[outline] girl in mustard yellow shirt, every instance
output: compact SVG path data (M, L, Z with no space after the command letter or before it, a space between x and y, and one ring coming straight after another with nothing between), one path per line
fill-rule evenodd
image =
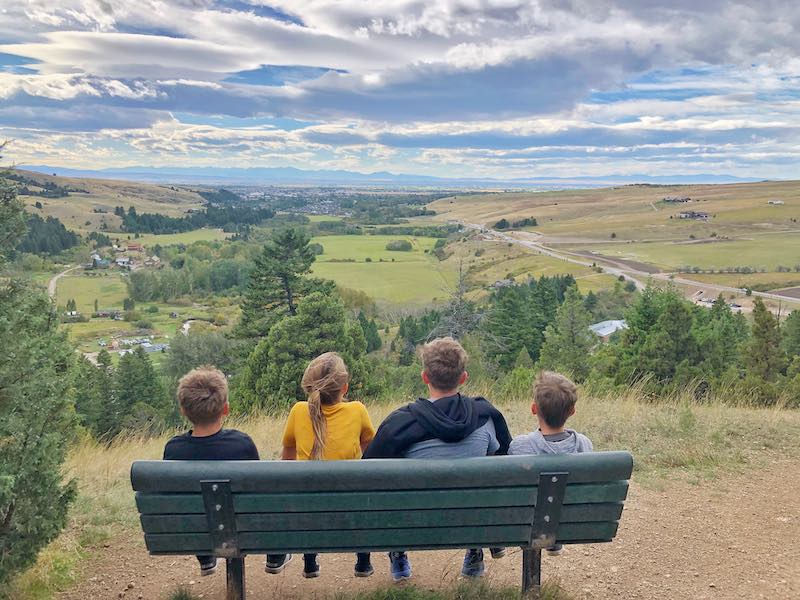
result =
M365 406L360 402L346 400L345 396L349 387L349 374L343 359L336 352L327 352L312 360L304 372L301 385L308 398L307 402L297 402L291 410L284 430L282 460L337 460L360 459L364 450L376 434ZM355 576L368 577L373 573L369 553L359 553L355 569ZM305 554L303 576L309 578L319 576L320 569L315 554Z

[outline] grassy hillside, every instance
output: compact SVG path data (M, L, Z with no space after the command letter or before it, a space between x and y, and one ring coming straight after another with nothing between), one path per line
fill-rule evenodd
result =
M81 232L98 231L104 221L112 231L119 231L120 219L113 214L114 206L135 207L138 213L160 213L175 217L183 216L188 209L198 209L204 205L204 200L195 192L185 186L158 185L125 181L62 177L18 170L17 174L42 185L49 183L71 190L68 196L60 198L45 198L34 195L20 195L22 199L32 212L36 211L43 216L54 216L59 218L67 228ZM42 188L34 184L24 183L34 193ZM37 201L43 205L41 210L33 208ZM96 214L95 209L107 212Z
M719 236L739 236L761 232L776 232L800 229L800 225L793 220L800 220L800 181L723 185L659 186L629 186L588 190L572 190L536 193L510 193L464 196L439 200L428 206L438 213L438 219L454 219L491 226L501 218L513 220L531 216L537 218L539 226L530 230L546 235L546 239L608 241L615 232L617 242L631 240L665 240L686 239L691 235L701 239L716 231ZM684 209L706 212L714 216L707 222L677 219L677 214ZM661 199L671 196L688 196L694 201L687 204L666 204ZM785 204L778 206L767 205L768 200L782 200Z

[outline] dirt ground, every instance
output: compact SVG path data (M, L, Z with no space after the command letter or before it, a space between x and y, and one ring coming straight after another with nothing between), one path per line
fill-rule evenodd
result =
M543 579L556 580L570 595L580 599L723 599L760 598L796 600L800 597L800 462L782 460L762 469L695 484L670 480L653 487L633 484L614 543L567 547L563 555L543 558ZM59 596L60 600L76 600L116 598L159 600L182 584L203 599L224 599L224 567L211 577L200 578L194 557L149 557L140 534L132 532L116 539L86 567L78 586ZM354 555L320 555L322 576L312 581L301 578L302 558L297 556L281 575L266 575L263 570L263 557L253 556L247 558L247 596L249 600L298 599L324 599L341 590L358 591L390 584L386 555L373 555L375 574L366 580L353 577ZM414 573L412 581L419 587L438 588L458 578L464 551L410 552ZM495 585L517 585L521 576L521 552L517 548L495 562L487 556L487 578Z

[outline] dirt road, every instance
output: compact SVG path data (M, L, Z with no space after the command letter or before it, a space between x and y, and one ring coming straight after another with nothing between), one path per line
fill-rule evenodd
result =
M569 594L581 600L630 599L655 600L767 598L773 600L796 600L800 595L800 461L776 460L770 467L694 484L683 481L666 481L656 487L633 485L621 522L619 534L614 543L568 547L561 557L543 557L544 579L556 579ZM129 532L112 540L109 548L99 549L97 558L85 568L80 585L60 596L60 600L74 600L118 598L158 600L181 584L206 600L224 599L224 572L200 579L194 557L149 557L139 533ZM352 577L353 555L321 555L322 576L314 581L301 578L302 558L297 556L282 575L265 575L261 556L247 558L249 600L324 599L341 590L358 591L391 584L385 555L374 555L375 574L369 580ZM459 574L464 551L410 552L416 585L434 589L451 583ZM517 585L520 578L520 553L516 549L496 562L487 557L487 577L494 585Z
M66 275L70 272L80 268L80 266L73 266L52 277L49 281L48 286L48 294L51 298L55 298L56 294L58 280L62 277Z

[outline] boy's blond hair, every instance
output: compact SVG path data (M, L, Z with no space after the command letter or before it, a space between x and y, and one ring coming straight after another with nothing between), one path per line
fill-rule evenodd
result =
M537 407L537 412L548 426L554 428L562 428L572 413L577 400L577 389L575 384L565 376L551 371L543 371L538 376L534 386L534 401Z
M462 374L464 373L468 356L462 346L450 336L433 340L422 347L421 354L423 369L429 380L431 386L439 390L451 390L458 387Z
M197 425L206 425L214 423L222 416L224 408L228 401L228 384L225 375L220 371L212 367L200 367L189 372L180 379L177 391L177 398L183 413L190 422Z

